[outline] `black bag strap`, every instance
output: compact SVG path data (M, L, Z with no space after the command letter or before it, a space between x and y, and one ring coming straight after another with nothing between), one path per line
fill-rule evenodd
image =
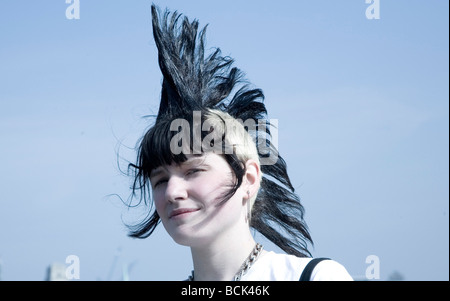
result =
M312 273L316 265L320 262L324 260L330 260L330 258L314 258L307 264L302 273L300 277L299 281L310 281Z

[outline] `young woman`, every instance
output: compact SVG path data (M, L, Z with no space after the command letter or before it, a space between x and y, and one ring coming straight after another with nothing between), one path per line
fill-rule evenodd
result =
M153 33L159 53L159 63L163 76L160 108L154 124L145 134L139 144L136 163L130 164L130 169L133 173L133 195L149 205L148 217L140 223L130 226L130 236L140 238L149 237L160 221L169 234L177 243L191 248L194 269L188 279L197 281L236 280L301 280L351 280L350 276L342 265L332 260L313 260L307 246L313 242L303 218L304 209L295 193L286 170L286 164L272 143L272 131L267 118L262 91L243 84L243 76L239 69L232 67L233 61L230 57L222 57L219 48L207 55L205 51L204 39L206 27L198 33L198 21L192 22L178 14L168 12L160 13L156 7L152 6ZM251 227L259 232L282 249L285 255L266 251L253 237Z

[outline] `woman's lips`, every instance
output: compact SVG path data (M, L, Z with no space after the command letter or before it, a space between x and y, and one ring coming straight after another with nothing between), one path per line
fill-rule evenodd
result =
M173 218L180 217L184 216L188 214L200 210L197 208L178 208L180 209L175 209L171 211L169 215L169 219Z

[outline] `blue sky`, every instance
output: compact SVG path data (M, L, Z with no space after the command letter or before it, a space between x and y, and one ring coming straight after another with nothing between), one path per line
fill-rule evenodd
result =
M380 0L380 19L367 20L365 12L368 6L364 0L340 1L260 1L174 1L155 1L155 3L198 19L202 26L208 24L207 46L220 48L224 54L235 58L235 65L245 72L248 80L264 91L270 118L279 119L279 151L288 163L288 171L306 209L306 216L315 244L312 255L330 257L342 263L357 278L364 277L369 254L379 256L380 280L387 280L396 270L407 280L449 280L449 274L449 104L448 1ZM129 239L122 221L137 217L136 211L128 211L114 194L128 199L130 180L118 171L134 158L134 146L149 124L142 116L155 113L158 108L161 78L151 32L150 1L132 1L80 0L80 20L67 20L65 0L53 1L1 1L0 8L0 187L0 256L2 280L44 280L48 264L55 262L65 263L66 256L76 255L80 258L80 280L120 280L123 266L128 266L130 280L177 280L186 278L192 267L189 249L176 245L161 227L147 240ZM260 237L266 249L278 249Z

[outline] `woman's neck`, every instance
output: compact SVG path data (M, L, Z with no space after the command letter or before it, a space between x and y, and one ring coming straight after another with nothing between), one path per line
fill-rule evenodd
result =
M234 277L255 246L256 243L253 238L249 229L247 228L245 232L235 233L235 235L222 235L210 243L206 246L196 247L191 247L191 251L193 260L195 274L194 277L196 281L228 281L233 280Z

